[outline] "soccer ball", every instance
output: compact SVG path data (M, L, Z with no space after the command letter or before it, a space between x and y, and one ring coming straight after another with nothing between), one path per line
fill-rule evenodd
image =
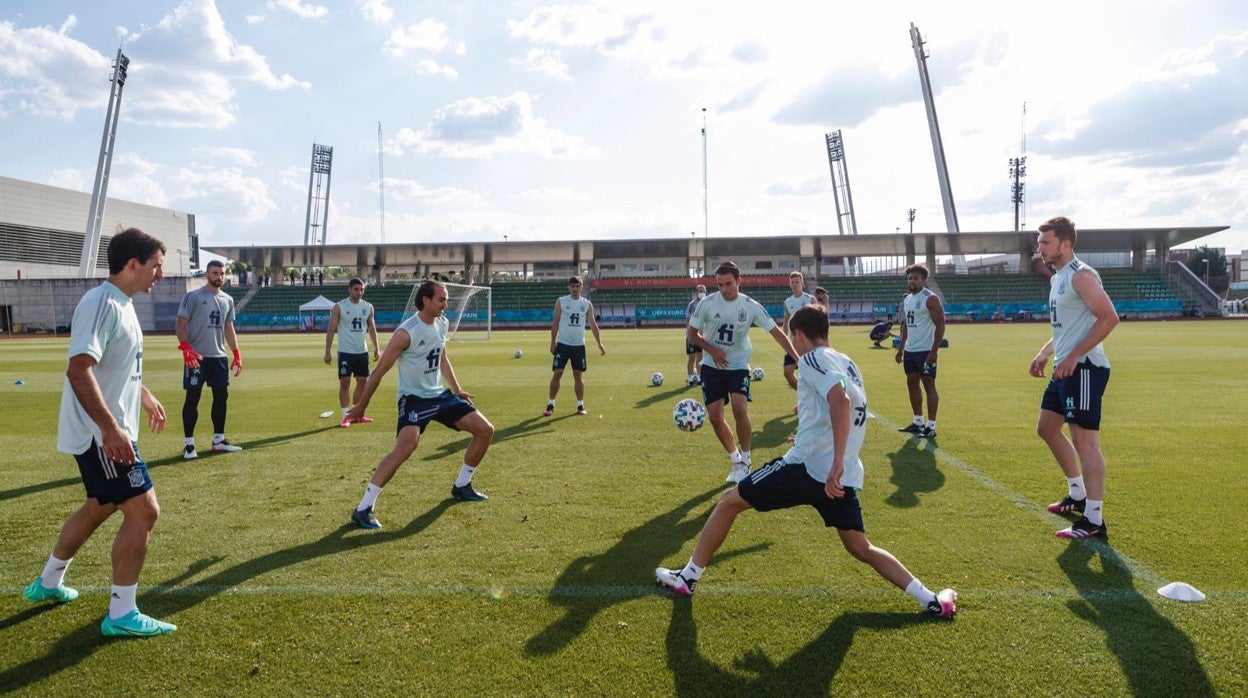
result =
M651 384L656 387L661 386L664 380L664 376L659 372L654 372L651 377Z
M673 419L678 428L684 431L696 431L704 424L707 414L706 408L699 402L693 399L683 399L677 403L673 411Z
M514 356L517 360L518 359L522 358L523 354L523 353L520 349L516 349L514 352Z
M753 381L761 381L764 379L765 375L764 369L760 367L755 367L751 373L751 377Z

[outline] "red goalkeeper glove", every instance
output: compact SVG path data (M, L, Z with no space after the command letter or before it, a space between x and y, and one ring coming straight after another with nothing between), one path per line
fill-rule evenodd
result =
M189 369L194 370L199 368L202 356L195 351L189 342L184 341L179 344L178 348L182 353L185 366Z
M243 369L240 349L234 348L233 351L233 360L230 367L233 369L233 375L236 377L240 375Z

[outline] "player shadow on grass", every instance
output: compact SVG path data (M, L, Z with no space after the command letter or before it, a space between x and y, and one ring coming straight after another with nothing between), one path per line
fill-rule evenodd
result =
M1215 692L1190 638L1163 615L1135 588L1129 567L1108 544L1100 541L1085 541L1072 544L1056 558L1060 567L1073 583L1082 599L1066 602L1075 617L1099 626L1104 631L1106 646L1117 658L1133 696L1214 696ZM1101 569L1097 571L1089 564L1094 555L1099 556Z
M400 529L365 532L350 537L346 533L361 530L349 522L336 528L317 540L274 551L258 557L242 561L186 586L181 584L227 559L221 556L201 559L189 565L186 571L170 579L157 583L142 593L139 600L141 609L155 617L177 623L176 614L246 583L256 577L321 557L340 554L364 547L389 543L407 538L428 529L455 502L447 498ZM0 672L0 695L32 684L86 660L104 645L117 641L140 641L100 636L100 617L62 637L44 655ZM0 628L35 617L28 608L6 620L0 620ZM177 632L211 633L211 627L186 627Z
M921 439L910 438L895 452L888 454L893 472L889 480L897 489L884 500L890 505L899 508L909 508L917 506L920 502L919 494L935 492L945 484L945 475L936 466L935 445Z
M548 599L551 604L565 608L565 614L528 639L524 652L530 656L548 656L565 649L589 624L598 613L614 605L656 593L654 584L638 584L643 580L653 582L653 570L666 559L676 555L699 533L710 511L692 518L686 518L693 509L717 496L724 489L718 487L691 498L671 510L649 520L622 535L617 543L602 553L577 558L568 565L551 587ZM713 561L718 564L729 558L766 549L771 544L766 543L717 554Z
M683 385L660 392L655 393L637 401L635 405L636 408L645 408L660 402L668 401L680 395L692 387ZM657 390L658 386L652 386L651 390Z
M551 429L538 430L556 422L572 418L589 419L584 415L578 415L573 412L564 415L547 417L543 416L531 418L510 426L496 429L490 444L491 448L504 441L528 436L538 433L542 433ZM443 444L429 451L421 458L425 461L436 461L464 451L471 441L471 436Z
M851 612L841 613L818 637L776 665L761 646L745 651L733 660L733 671L720 667L699 653L697 629L692 610L692 598L681 597L674 600L671 620L666 637L667 664L675 682L675 694L679 696L756 696L760 695L823 696L839 692L833 689L833 682L859 630L880 631L897 630L931 620L919 613ZM845 687L846 693L861 690L861 686Z
M81 476L76 476L24 486L8 490L0 491L0 502L40 492L53 490L68 486L82 486ZM281 435L237 443L247 449L259 448L277 443L282 443L336 428L329 426L292 434ZM162 467L183 463L193 468L193 462L188 464L179 451L177 455L146 461L149 472ZM210 448L204 448L200 455L200 459L207 457L217 457L224 454L213 454ZM140 447L140 456L144 450Z
M777 452L773 455L768 455L764 458L760 457L752 457L752 463L762 463L783 455L790 445L786 440L797 432L797 413L788 412L766 422L759 431L753 434L751 446L753 451L760 449L781 448L785 450Z

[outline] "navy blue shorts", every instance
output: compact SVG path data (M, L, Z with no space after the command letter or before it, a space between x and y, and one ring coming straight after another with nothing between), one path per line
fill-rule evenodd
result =
M874 328L870 331L869 338L874 341L881 341L890 336L891 333L889 329L885 328Z
M702 353L702 348L698 345L686 342L686 355L693 355Z
M348 353L338 352L338 376L341 378L348 378L352 376L363 377L368 377L370 373L369 364L369 356L367 352L363 353Z
M786 353L783 362L783 366L786 367L791 365L796 366L797 362L792 356Z
M926 358L930 352L924 351L919 352L904 352L903 359L903 366L905 374L909 374L916 373L923 377L935 378L937 373L937 364L926 364Z
M1108 383L1110 372L1109 367L1098 367L1085 360L1076 366L1076 370L1070 376L1060 381L1051 378L1042 397L1041 409L1063 414L1066 423L1074 424L1088 430L1100 430L1102 398Z
M210 387L224 387L229 385L229 359L225 357L205 357L200 360L200 367L196 369L191 369L184 367L184 390L200 390L206 385Z
M585 345L576 346L557 343L552 365L552 371L563 370L570 360L573 371L582 372L587 371L587 365Z
M750 382L749 371L745 369L722 369L704 364L701 368L701 383L705 404L709 405L717 400L728 401L729 394L734 393L743 394L748 400L750 396Z
M783 458L777 458L756 469L737 485L738 494L757 511L767 511L805 505L813 506L820 514L826 527L865 532L860 506L853 487L844 487L845 495L838 499L829 498L825 491L825 484L811 477L804 464L786 463Z
M148 471L147 465L140 456L137 444L132 442L137 460L131 466L115 463L104 456L102 448L93 440L91 446L84 452L75 456L88 497L96 499L101 505L119 505L132 498L143 494L153 487Z
M475 406L455 395L448 389L435 398L424 398L413 395L401 395L398 404L398 421L396 431L409 426L417 426L422 434L429 422L435 420L450 428L459 431L455 425L462 417L475 411Z

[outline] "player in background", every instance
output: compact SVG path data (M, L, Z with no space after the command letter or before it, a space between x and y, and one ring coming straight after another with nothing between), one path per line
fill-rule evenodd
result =
M700 366L702 358L701 347L689 342L686 332L687 380L687 387L700 383L701 379L700 372ZM695 289L695 297L688 303L686 311L686 329L700 302L706 297L706 287L702 284L698 284Z
M331 351L335 334L338 333L338 356L339 398L342 415L341 428L349 427L352 422L346 418L349 406L360 399L369 373L369 359L365 335L371 340L373 348L372 357L375 362L380 356L373 304L363 300L365 285L360 278L352 278L348 284L348 297L338 302L332 309L326 335L324 358L326 364L332 363ZM362 415L358 418L357 423L372 423L372 418ZM350 385L352 376L356 377L354 394L350 396Z
M445 349L449 323L444 316L447 303L447 288L437 280L426 280L418 287L416 298L417 313L403 322L395 331L365 385L364 392L346 414L353 420L363 415L382 378L393 366L398 365L398 417L396 443L392 451L381 459L359 504L350 517L352 522L366 529L382 528L374 513L375 503L382 490L405 461L414 453L429 422L435 420L457 431L467 431L472 437L466 450L460 472L451 489L452 498L462 501L482 501L488 498L474 489L470 480L488 450L495 428L472 403L473 395L462 389Z
M789 287L792 293L783 303L784 311L782 330L788 336L789 321L793 314L802 307L815 301L814 296L804 290L804 275L799 271L792 271L789 276ZM786 354L783 360L783 373L786 380L792 389L797 390L797 379L796 375L797 367L796 357ZM794 412L798 408L795 404Z
M906 268L908 294L903 299L901 306L900 344L895 357L897 363L903 364L913 413L913 423L899 430L933 440L937 434L936 421L939 404L939 395L935 385L938 353L944 335L945 325L943 306L934 293L924 286L928 277L928 269L919 263ZM925 425L923 416L923 396L926 392L928 417Z
M882 321L873 326L869 333L869 338L872 340L874 348L883 348L880 343L885 340L894 337L892 330L894 323L890 321Z
M798 310L790 321L791 342L800 356L798 432L794 445L782 456L753 471L734 488L724 493L704 525L691 558L683 569L656 568L657 582L677 594L690 596L709 562L726 538L737 516L750 508L765 511L808 505L818 510L826 527L836 527L842 544L849 553L914 598L928 613L945 619L956 612L956 592L948 588L937 594L929 590L891 553L870 543L866 535L857 493L863 486L864 470L859 454L867 429L867 402L860 371L849 358L828 346L828 313L819 305L809 305Z
M215 452L241 452L241 447L231 444L225 436L230 369L236 378L242 373L243 365L234 326L235 307L233 298L221 290L225 280L224 263L214 259L205 266L205 286L185 294L178 309L175 329L184 361L183 385L186 394L182 412L185 441L183 459L197 459L194 435L202 389L205 384L211 388L213 397L211 415L214 431L211 450ZM227 343L232 353L232 361L227 359L226 348Z
M824 288L820 286L814 290L814 302L824 307L825 311L830 312L830 296L828 291Z
M1118 313L1103 288L1098 272L1074 256L1077 234L1074 223L1065 217L1054 217L1040 226L1036 246L1042 260L1057 270L1050 280L1049 308L1052 337L1032 360L1029 369L1031 376L1044 377L1049 357L1053 358L1053 370L1042 399L1036 431L1050 449L1067 479L1069 492L1062 500L1047 506L1051 513L1082 514L1073 525L1056 533L1058 537L1076 539L1108 535L1103 516L1104 487L1106 464L1099 442L1102 398L1110 376L1110 364L1103 348L1103 342L1119 322ZM1069 427L1070 439L1062 433L1063 422Z
M86 491L86 500L64 523L54 548L40 576L22 591L28 602L53 601L66 604L76 598L79 592L63 584L66 569L79 549L111 515L120 510L123 518L112 547L112 583L109 610L99 626L105 636L153 636L172 632L177 627L142 614L136 606L137 582L160 509L147 467L137 448L140 408L146 413L148 426L155 432L163 430L167 418L163 406L142 383L142 330L131 299L138 293L147 293L163 275L164 243L134 227L112 236L108 248L109 279L84 294L72 317L68 364L62 392L58 431L58 450L75 456Z
M730 457L731 469L726 481L736 483L748 475L750 470L752 430L748 409L750 377L749 371L752 349L748 331L753 324L768 331L786 353L796 355L788 338L760 304L739 291L740 269L734 262L726 261L715 270L718 292L708 295L698 306L687 330L688 342L703 349L704 356L701 368L701 382L709 419L719 440ZM736 428L736 443L724 415L725 402L730 402Z
M577 276L571 276L568 285L569 294L558 299L555 304L551 330L550 352L553 356L551 380L549 386L549 399L542 416L552 416L555 406L555 401L566 365L571 361L574 379L574 389L577 400L576 414L583 416L587 414L584 404L584 384L582 375L587 369L584 332L586 324L591 329L601 355L605 355L606 350L602 342L591 302L581 295L583 287L582 280Z

